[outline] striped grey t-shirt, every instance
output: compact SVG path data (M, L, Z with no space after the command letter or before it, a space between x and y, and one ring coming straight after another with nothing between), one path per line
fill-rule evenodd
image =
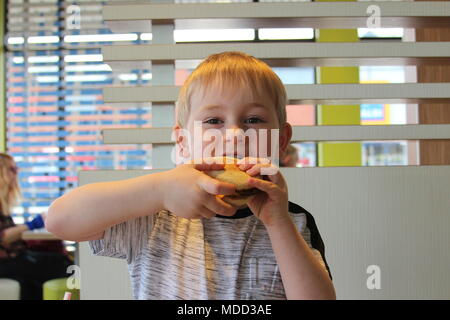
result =
M167 211L162 211L155 215L143 217L119 224L107 229L103 239L88 242L92 251L96 255L127 259L134 299L285 299L285 293L277 263L266 228L258 218L253 215L249 208L239 209L233 217L217 216L211 219L185 219L174 215ZM289 201L290 216L322 265L330 272L325 257L324 246L313 217L303 208Z

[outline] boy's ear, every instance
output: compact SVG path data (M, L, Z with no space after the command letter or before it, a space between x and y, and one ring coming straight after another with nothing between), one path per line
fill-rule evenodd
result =
M179 124L175 124L172 128L172 133L175 138L175 143L177 144L181 143L182 137L182 135L180 133L181 128Z
M189 137L186 136L186 130L182 128L179 124L175 124L172 128L172 132L173 136L175 139L176 148L178 148L182 157L186 157L189 156L188 151L188 141L187 141Z
M280 155L280 159L284 156L287 149L291 141L292 135L292 126L287 122L286 122L283 127L280 131L279 141Z

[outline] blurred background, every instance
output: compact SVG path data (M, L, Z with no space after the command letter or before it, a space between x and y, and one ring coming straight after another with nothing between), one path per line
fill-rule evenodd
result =
M102 5L116 1L77 0L4 0L3 26L5 93L5 124L0 125L6 136L5 151L13 156L19 168L19 176L22 198L13 211L14 221L19 224L47 210L52 201L78 185L77 173L81 170L117 169L152 169L152 144L129 145L105 145L101 139L101 130L105 128L137 128L152 127L152 104L115 105L103 102L102 89L110 85L152 85L152 71L148 69L133 69L114 71L103 61L100 46L151 43L152 33L112 33L102 20ZM310 28L279 29L175 30L175 43L224 42L318 42L317 30ZM419 165L418 141L391 141L358 141L356 160L349 164L340 162L331 165L371 166L396 166ZM371 126L380 125L418 124L418 106L411 104L360 104L358 124ZM417 81L415 66L362 66L358 68L359 83L405 83ZM414 29L382 28L375 29L359 28L357 32L358 41L365 42L390 41L395 42L414 41ZM326 124L321 119L320 109L313 105L287 105L288 121L295 126L312 126ZM280 67L274 69L285 84L318 84L318 67ZM323 158L321 143L302 142L293 144L298 155L297 167L330 166ZM199 61L176 61L175 82L180 86ZM175 3L202 2L239 2L235 1L183 1ZM68 250L76 250L72 243L66 242ZM78 15L80 19L70 20Z

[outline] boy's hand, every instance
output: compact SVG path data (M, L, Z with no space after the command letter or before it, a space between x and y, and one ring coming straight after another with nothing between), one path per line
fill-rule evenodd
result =
M221 182L208 176L202 171L211 170L220 170L224 168L224 164L184 164L176 168L163 173L162 186L162 200L164 208L176 215L188 219L211 218L218 214L226 216L233 216L237 210L215 195L222 195L233 194L235 191L235 186L229 183Z
M270 180L265 180L252 178L248 181L250 185L264 192L259 194L258 194L247 203L252 212L263 222L266 227L271 226L279 222L285 221L290 219L288 212L288 191L286 182L278 167L272 164L267 163L267 159L253 158L247 158L240 159L237 164L242 171L246 171L250 176L260 175L268 172L272 174L264 176Z

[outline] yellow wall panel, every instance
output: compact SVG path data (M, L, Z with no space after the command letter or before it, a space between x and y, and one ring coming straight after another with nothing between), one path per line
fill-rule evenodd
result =
M339 143L333 142L320 142L318 145L318 166L359 166L362 164L361 143L357 142L343 142ZM318 125L360 125L361 121L360 114L360 105L317 105L317 115ZM351 67L317 67L317 77L316 81L321 84L344 83L359 83L359 66ZM316 42L358 42L359 38L357 33L357 29L320 29L316 31ZM337 2L342 0L333 0Z
M334 83L332 84L343 83L359 83L359 67L318 67L317 78L318 82L323 84L327 84Z
M318 105L318 115L317 119L318 125L360 125L360 105Z
M319 143L318 146L319 157L318 162L319 166L325 167L336 166L361 166L362 161L361 146L360 142L342 142L344 143L336 142L327 142L325 143Z
M359 41L359 38L356 29L320 29L317 33L318 42L355 42Z

